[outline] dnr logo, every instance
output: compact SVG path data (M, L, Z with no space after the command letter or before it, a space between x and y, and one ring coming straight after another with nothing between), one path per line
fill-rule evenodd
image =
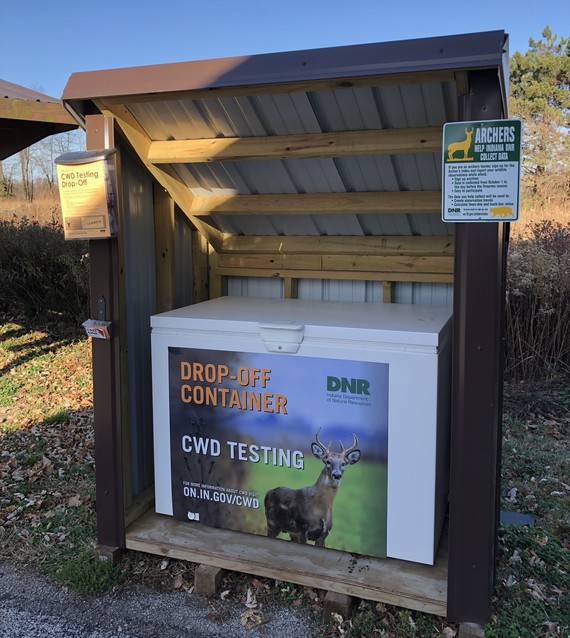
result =
M351 378L351 379L343 377L339 378L334 376L327 376L327 391L338 392L361 395L370 395L369 389L370 385L370 381L363 379Z

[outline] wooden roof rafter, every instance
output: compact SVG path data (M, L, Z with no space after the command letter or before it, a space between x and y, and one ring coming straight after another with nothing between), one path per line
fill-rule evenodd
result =
M441 152L442 140L442 129L438 127L373 130L261 137L221 138L161 141L151 142L146 160L153 164L176 163L196 163L200 162L295 159L314 158L318 157L329 158L344 156L359 156L430 152L437 153Z
M215 250L220 250L223 242L223 234L219 230L204 222L194 215L191 210L193 198L191 193L177 175L168 167L158 167L145 161L151 141L145 132L127 108L121 105L114 106L112 110L107 109L105 105L100 103L98 106L103 114L109 117L113 117L128 141L160 185L164 187L178 206L200 232L204 235Z

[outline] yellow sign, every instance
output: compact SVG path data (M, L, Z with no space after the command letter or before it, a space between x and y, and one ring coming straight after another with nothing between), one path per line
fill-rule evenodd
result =
M64 225L65 239L86 239L107 238L116 234L115 196L109 173L107 160L99 159L95 161L75 164L57 164L57 169L61 206Z

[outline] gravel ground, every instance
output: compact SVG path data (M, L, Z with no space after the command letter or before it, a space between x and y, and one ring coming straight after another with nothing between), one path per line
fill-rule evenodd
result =
M0 638L157 638L184 638L251 637L258 635L274 638L316 638L321 634L304 610L278 607L273 608L265 607L259 611L267 623L250 630L241 625L242 614L248 608L236 603L211 599L182 592L160 593L142 587L83 599L30 572L18 570L0 562Z

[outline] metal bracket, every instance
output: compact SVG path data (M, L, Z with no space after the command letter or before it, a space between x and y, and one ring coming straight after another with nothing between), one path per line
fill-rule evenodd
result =
M104 296L101 296L98 300L98 317L97 317L99 321L105 321L106 319L106 304Z

